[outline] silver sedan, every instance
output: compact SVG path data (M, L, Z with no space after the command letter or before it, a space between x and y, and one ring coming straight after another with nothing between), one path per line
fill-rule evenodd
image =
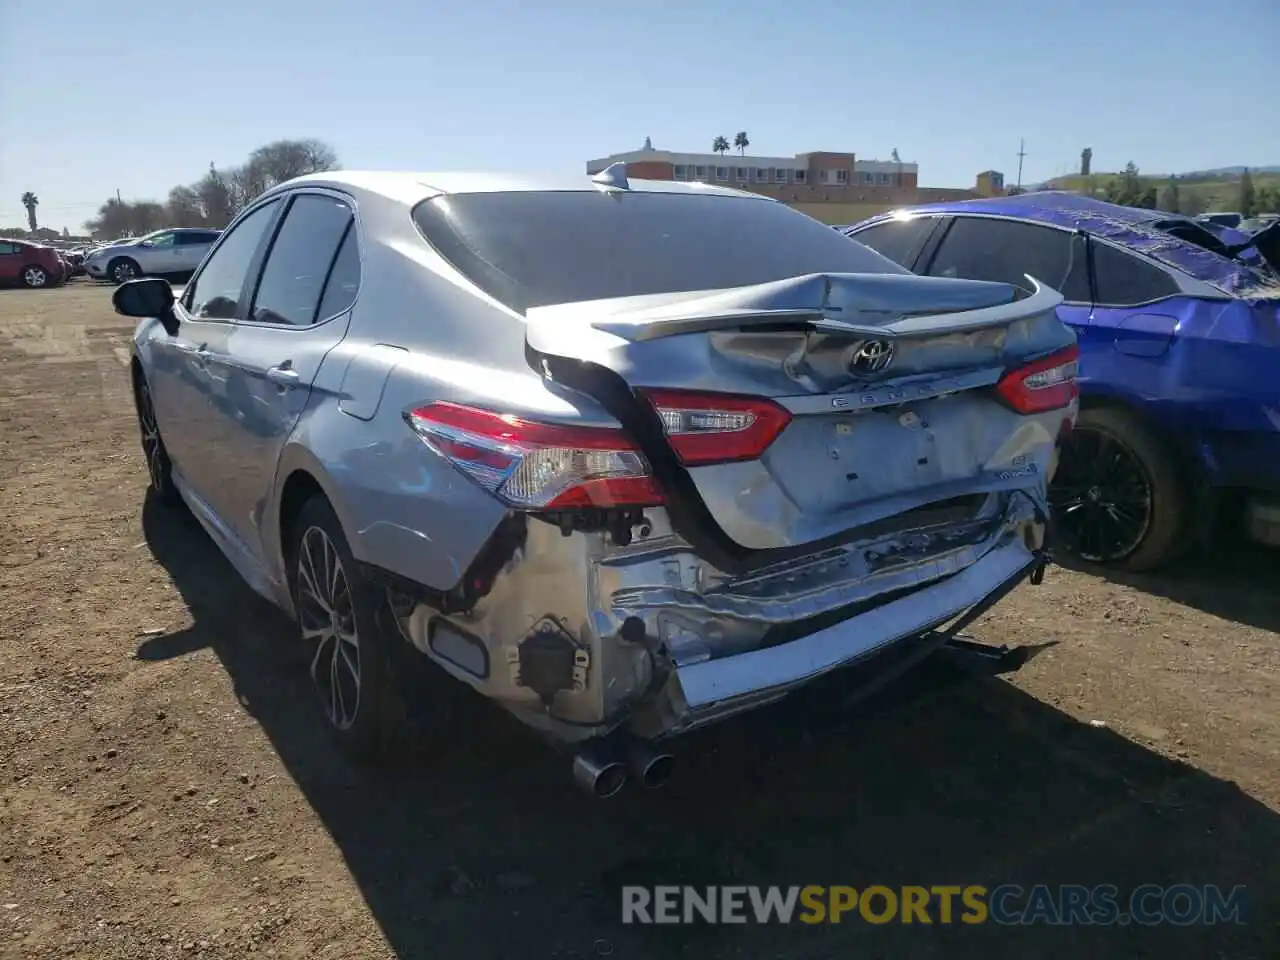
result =
M250 586L295 617L321 708L337 739L359 752L378 749L399 699L439 703L441 678L471 686L574 752L577 777L598 796L613 793L632 777L654 785L671 766L660 740L780 698L827 671L943 636L939 627L986 605L1045 566L1046 484L1077 411L1075 336L1054 315L1060 296L1043 287L917 277L817 221L766 198L702 184L633 181L617 166L593 178L541 183L493 176L341 172L306 176L267 191L228 228L178 299L163 280L134 280L115 291L116 310L141 319L133 342L133 391L154 497L189 508Z

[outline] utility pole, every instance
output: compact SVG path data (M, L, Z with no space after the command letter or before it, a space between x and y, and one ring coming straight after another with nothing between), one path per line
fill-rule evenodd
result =
M119 188L117 188L116 191L116 198L118 203L122 203L121 196Z
M1021 186L1023 166L1023 161L1026 154L1025 149L1025 140L1020 138L1020 149L1017 155L1019 159L1016 187L1021 191Z

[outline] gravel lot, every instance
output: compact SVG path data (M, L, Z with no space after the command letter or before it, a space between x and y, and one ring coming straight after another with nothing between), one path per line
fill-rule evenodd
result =
M1041 588L1022 587L973 630L984 641L1047 646L1014 677L973 676L939 660L853 713L816 712L816 695L709 730L682 743L676 775L666 789L595 803L572 786L567 764L487 705L462 704L456 740L377 771L348 764L328 749L287 622L245 588L191 519L149 504L124 363L132 323L112 313L109 288L80 281L61 289L0 293L0 956L29 957L767 957L1277 957L1280 950L1280 561L1245 548L1197 560L1167 577L1111 579L1054 567ZM1252 907L1248 924L1226 928L877 926L665 928L620 925L620 883L928 884L1145 883L1246 884Z

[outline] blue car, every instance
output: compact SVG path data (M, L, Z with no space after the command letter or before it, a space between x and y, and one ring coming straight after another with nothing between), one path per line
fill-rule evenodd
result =
M876 217L847 228L844 233L921 275L1022 283L1028 274L1064 293L1059 317L1076 331L1080 349L1081 417L1064 449L1050 494L1062 546L1087 560L1134 570L1153 569L1203 541L1228 515L1237 518L1251 539L1280 546L1280 223L1251 236L1158 211L1123 207L1068 193L1044 193L926 205Z

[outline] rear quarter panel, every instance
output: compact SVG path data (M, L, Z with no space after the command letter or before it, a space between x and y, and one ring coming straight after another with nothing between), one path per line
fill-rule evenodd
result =
M1280 483L1280 305L1275 301L1223 301L1177 298L1161 307L1160 313L1176 317L1176 325L1165 337L1147 320L1153 309L1137 307L1124 311L1096 311L1093 324L1078 328L1082 397L1118 400L1149 416L1183 452L1201 464L1213 485L1255 485L1260 475ZM1147 328L1144 343L1139 327Z
M439 591L454 587L508 512L505 507L426 446L403 418L407 410L439 399L543 418L611 422L585 400L547 386L525 361L523 320L482 298L452 278L433 251L417 233L404 206L375 198L359 202L362 233L363 270L360 293L346 338L326 358L313 387L312 398L282 454L277 476L276 510L288 476L298 468L313 474L335 506L356 557Z

